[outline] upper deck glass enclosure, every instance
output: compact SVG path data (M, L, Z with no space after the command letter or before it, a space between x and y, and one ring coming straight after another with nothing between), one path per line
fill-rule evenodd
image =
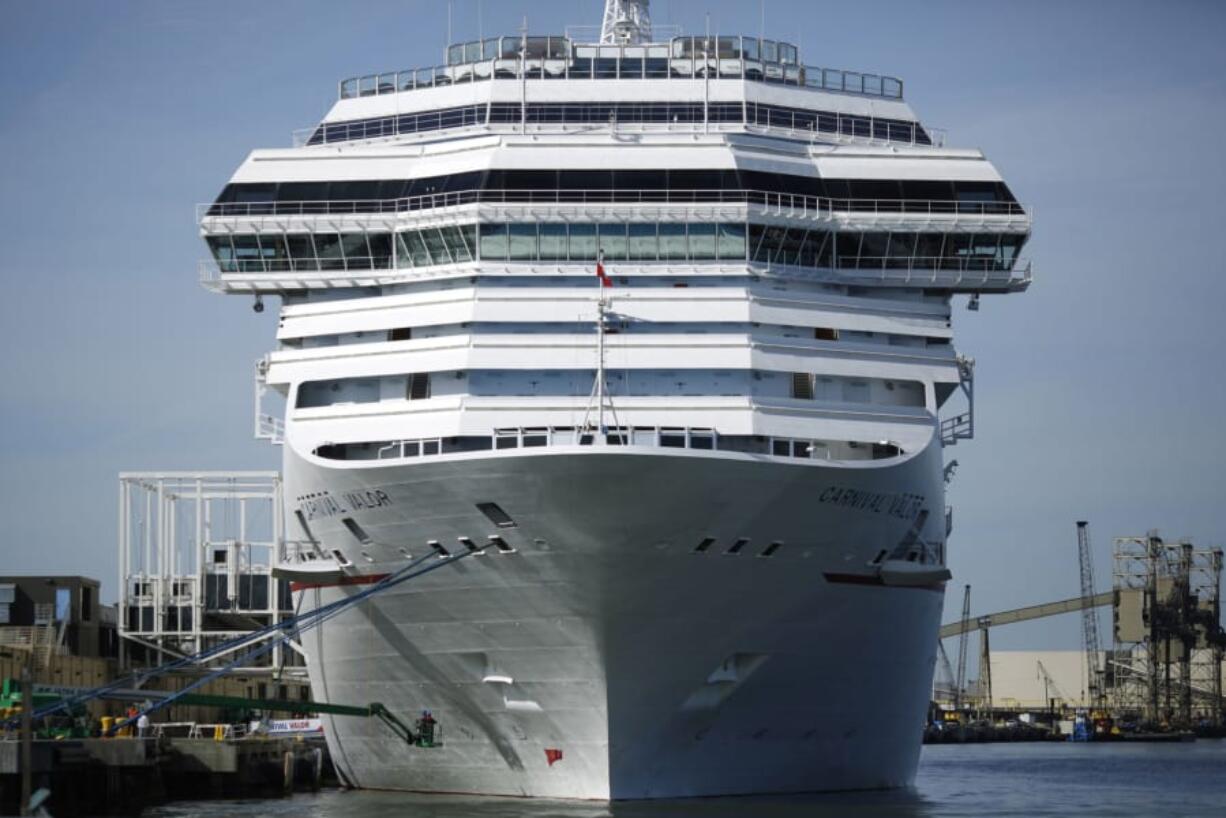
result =
M496 79L739 79L902 100L903 82L893 77L801 65L796 45L746 36L677 37L666 43L634 45L580 44L561 36L521 36L492 38L453 45L446 50L447 65L349 78L339 83L339 98L346 99Z

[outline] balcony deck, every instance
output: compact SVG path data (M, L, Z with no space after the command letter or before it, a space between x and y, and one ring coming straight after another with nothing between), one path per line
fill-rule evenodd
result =
M522 80L537 79L559 80L736 79L896 100L903 99L903 81L895 77L800 64L798 48L790 44L742 36L676 37L667 42L636 45L582 44L565 37L499 37L449 46L445 65L382 73L344 79L338 85L338 98L343 100L500 79Z
M751 275L840 284L940 289L955 293L1023 292L1032 282L1031 262L1022 260L1005 270L981 259L880 259L880 265L851 268L808 268L747 261L737 264L722 262L680 264L665 261L653 263L633 262L606 265L611 275L622 277L673 275L686 276L700 275L733 277ZM222 265L211 259L199 261L199 280L206 289L225 294L277 294L334 288L362 288L436 279L466 278L475 275L592 277L591 262L517 264L500 261L473 262L422 268L398 268L389 260L381 267L373 269L371 259L363 258L360 265L339 269L320 269L277 260L246 260Z
M1017 202L889 199L841 199L744 189L713 190L611 189L474 189L386 200L336 200L203 203L197 205L197 222L202 229L232 232L239 220L266 223L271 227L283 228L287 217L386 216L400 218L423 212L475 205L554 205L584 207L624 204L626 213L640 212L642 206L692 206L747 205L763 215L771 213L807 220L904 219L938 220L943 225L971 222L972 227L988 223L1028 229L1032 220L1027 208Z

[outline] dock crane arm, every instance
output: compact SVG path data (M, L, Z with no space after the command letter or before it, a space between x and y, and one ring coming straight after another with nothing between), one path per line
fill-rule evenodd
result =
M958 636L966 632L986 627L995 627L1083 610L1088 607L1098 607L1112 605L1114 598L1114 591L1107 591L1092 595L1088 602L1081 596L1075 598L988 614L974 619L965 619L943 625L938 636L942 639Z

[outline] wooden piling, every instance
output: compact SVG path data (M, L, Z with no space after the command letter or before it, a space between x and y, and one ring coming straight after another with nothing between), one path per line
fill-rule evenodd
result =
M22 815L31 815L30 802L33 794L32 786L33 698L33 676L30 663L22 668L21 679L22 692L21 763L21 794L20 809ZM33 663L33 651L29 662Z
M292 794L294 785L295 771L295 753L291 750L286 750L283 755L283 793L287 796Z

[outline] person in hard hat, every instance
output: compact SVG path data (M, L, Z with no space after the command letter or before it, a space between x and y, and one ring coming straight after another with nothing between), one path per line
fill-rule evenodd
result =
M137 721L137 733L139 738L145 738L150 724L148 716L145 712L141 712Z

